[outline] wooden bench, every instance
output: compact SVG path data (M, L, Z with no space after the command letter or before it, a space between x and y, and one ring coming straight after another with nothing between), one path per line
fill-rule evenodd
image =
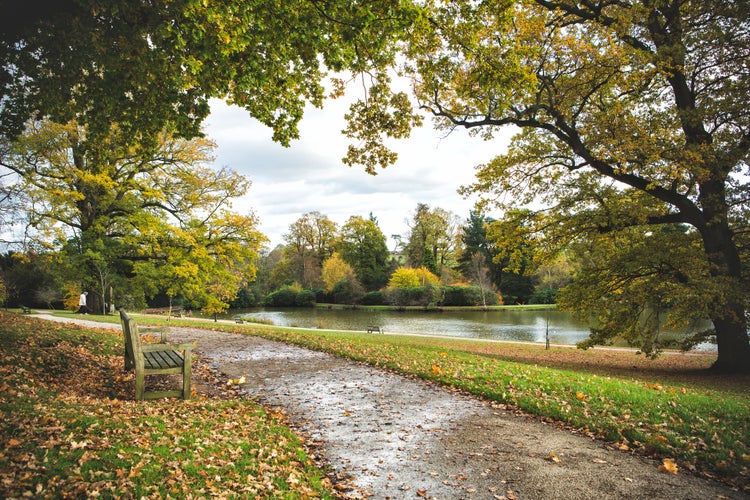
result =
M142 344L135 320L129 317L125 311L121 310L120 314L125 342L125 354L124 361L126 370L135 369L135 400L152 399L166 397L181 397L186 400L190 398L191 384L191 351L195 345L191 343L172 345L164 343ZM145 375L165 375L168 374L182 374L182 390L153 391L145 392Z
M236 316L234 317L235 323L240 324L244 324L244 319L240 316Z
M166 307L148 308L143 311L146 314L151 314L170 315L176 317L182 317L185 313L183 306L174 306L172 307Z
M21 305L22 312L25 314L29 314L31 313L31 309L28 307L24 305Z
M375 325L368 325L366 329L367 333L377 333L382 334L384 333L382 327Z

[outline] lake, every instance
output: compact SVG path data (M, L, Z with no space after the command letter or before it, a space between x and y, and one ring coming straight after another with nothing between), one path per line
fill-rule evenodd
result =
M274 325L324 329L364 331L368 325L379 325L388 333L398 333L536 342L544 343L547 329L551 343L564 344L574 344L589 337L589 328L587 324L573 320L570 313L553 310L444 311L438 312L410 311L328 309L316 308L288 308L278 309L259 308L232 311L233 315L257 318L271 321Z

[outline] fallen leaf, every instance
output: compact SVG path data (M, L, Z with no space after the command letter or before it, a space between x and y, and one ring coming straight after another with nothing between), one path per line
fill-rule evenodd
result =
M553 452L548 453L550 454L544 459L555 463L559 463L560 462L560 458Z
M586 398L586 396L581 392L576 392L576 398L581 401L585 400Z
M673 459L665 458L662 463L658 469L662 472L669 473L675 475L678 473L678 467L676 463L675 463Z

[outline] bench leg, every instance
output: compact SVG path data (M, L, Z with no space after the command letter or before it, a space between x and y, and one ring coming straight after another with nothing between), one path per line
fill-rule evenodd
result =
M189 400L191 393L191 352L189 350L185 351L183 370L183 400Z
M139 401L144 399L145 385L145 376L143 372L136 370L135 377L135 400Z

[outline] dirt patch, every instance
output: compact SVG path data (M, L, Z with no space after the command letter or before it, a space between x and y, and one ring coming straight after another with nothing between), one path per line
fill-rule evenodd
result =
M172 342L197 341L197 353L227 378L246 378L240 388L266 406L282 409L299 428L314 441L322 444L322 454L340 484L348 485L347 497L473 499L514 498L535 499L626 498L748 498L742 492L686 474L672 475L658 471L658 463L607 447L603 443L520 414L504 406L494 405L421 381L326 354L256 337L197 329L171 327L168 336Z

